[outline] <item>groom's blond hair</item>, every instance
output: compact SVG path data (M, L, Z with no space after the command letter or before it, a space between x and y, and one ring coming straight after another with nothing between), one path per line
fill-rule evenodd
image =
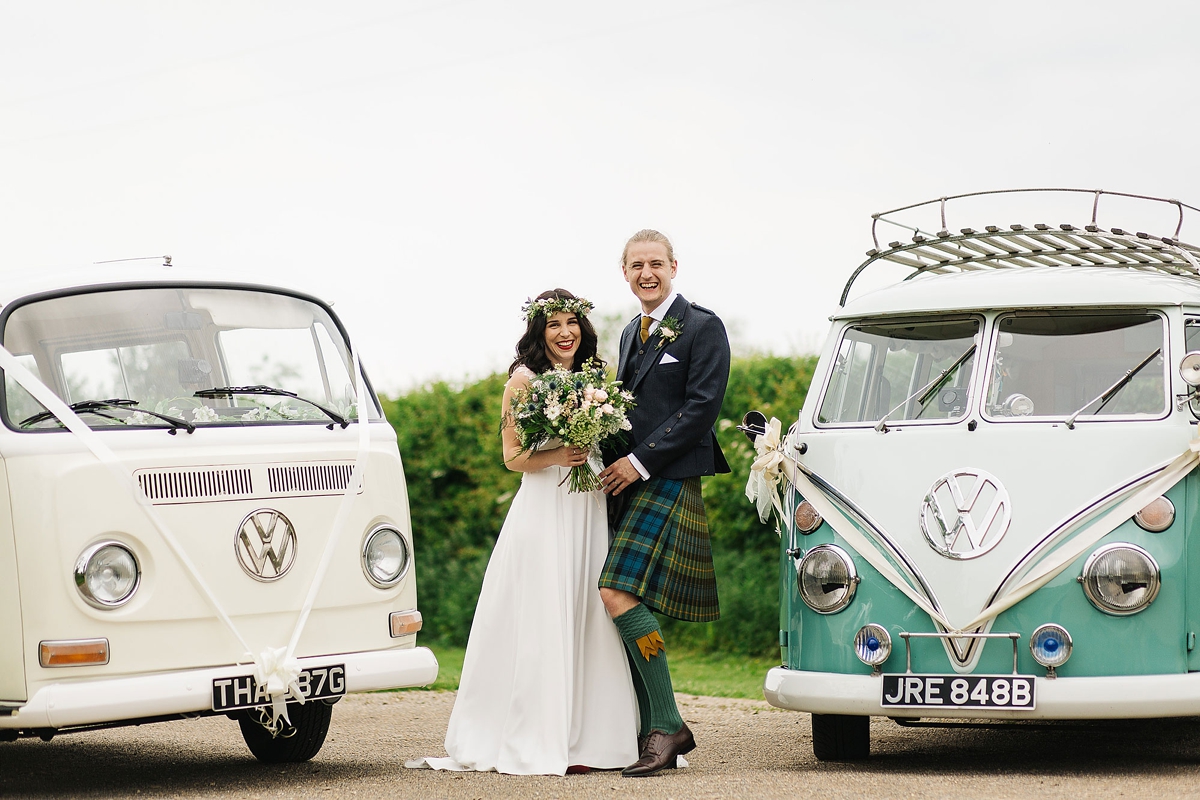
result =
M667 237L659 231L651 229L643 229L634 234L627 242L623 251L621 262L622 266L626 266L629 247L633 244L643 242L657 242L662 244L666 247L668 262L675 262L672 244Z

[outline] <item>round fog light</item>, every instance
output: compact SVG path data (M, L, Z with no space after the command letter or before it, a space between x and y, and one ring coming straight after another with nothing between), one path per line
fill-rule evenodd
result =
M1071 636L1065 628L1054 624L1045 624L1036 629L1031 636L1029 645L1032 657L1038 664L1049 669L1053 669L1063 664L1069 659L1073 646Z
M128 548L116 542L108 541L93 545L85 550L77 560L74 570L74 579L77 589L86 602L96 608L112 608L122 605L132 597L140 583L140 572L136 558Z
M403 536L394 528L385 525L376 527L369 532L365 540L362 553L362 562L365 575L372 584L380 588L388 588L396 584L404 575L410 562L408 546Z
M820 545L808 551L797 565L797 580L801 599L813 610L822 614L831 614L842 610L851 602L859 580L853 562L845 551L834 545Z
M857 657L865 664L872 667L879 667L890 657L892 646L891 638L886 629L879 625L870 623L861 628L854 639L854 646Z
M1169 499L1164 496L1159 496L1134 515L1134 520L1142 529L1155 533L1164 531L1171 526L1175 518L1175 508Z
M1157 564L1147 551L1133 544L1122 543L1109 545L1094 551L1085 563L1081 580L1086 597L1101 611L1115 615L1128 615L1144 610L1155 598L1160 588L1160 571Z

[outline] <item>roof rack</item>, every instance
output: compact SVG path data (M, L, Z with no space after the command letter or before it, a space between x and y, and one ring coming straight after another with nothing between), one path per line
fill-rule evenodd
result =
M838 304L844 307L853 283L870 264L885 260L914 269L904 280L924 274L942 274L977 270L1029 267L1091 267L1124 268L1200 279L1200 247L1178 241L1186 209L1200 213L1199 209L1176 200L1101 190L1044 188L996 190L948 196L873 214L872 231L875 247L867 252L868 257L849 277ZM982 231L964 227L955 235L946 228L946 202L963 198L1026 192L1064 192L1094 194L1091 222L1081 228L1070 224L999 227L988 225ZM1170 204L1178 208L1179 220L1172 237L1160 237L1142 232L1131 233L1120 228L1102 229L1097 224L1098 205L1102 194ZM886 218L890 215L936 203L940 205L941 230L932 234ZM881 249L876 228L881 221L913 232L911 243L893 242Z

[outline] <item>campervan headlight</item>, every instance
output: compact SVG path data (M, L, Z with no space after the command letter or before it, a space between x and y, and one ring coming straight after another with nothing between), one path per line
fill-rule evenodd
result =
M410 562L410 555L407 542L399 531L388 525L380 525L371 529L365 538L362 553L362 563L364 572L370 583L379 588L389 588L399 582L406 572Z
M797 565L797 583L802 600L813 610L822 614L832 614L842 610L852 601L859 580L853 562L847 553L837 546L825 544L815 547L807 552Z
M91 606L102 609L115 608L129 601L137 590L140 582L140 571L136 557L127 547L115 541L105 541L93 545L84 550L77 560L74 570L74 582L83 599Z
M1129 615L1143 610L1155 599L1160 587L1160 568L1147 551L1133 544L1121 543L1108 545L1093 552L1086 561L1080 579L1086 596L1100 611L1115 615Z

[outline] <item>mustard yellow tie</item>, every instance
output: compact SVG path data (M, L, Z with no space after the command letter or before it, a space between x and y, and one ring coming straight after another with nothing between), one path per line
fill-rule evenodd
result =
M650 328L653 322L653 318L644 314L641 318L640 337L641 342L644 343L648 340L650 333Z

